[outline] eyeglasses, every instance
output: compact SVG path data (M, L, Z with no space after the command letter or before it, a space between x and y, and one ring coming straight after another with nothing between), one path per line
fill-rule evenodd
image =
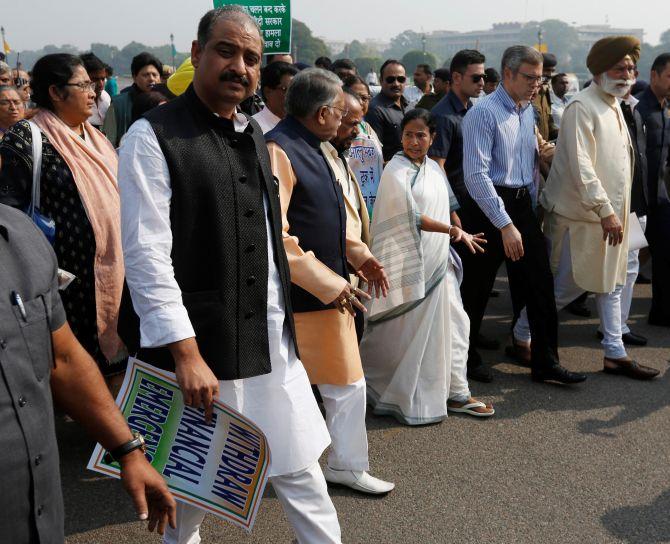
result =
M15 86L19 88L25 86L29 84L29 82L27 79L19 77L20 78L15 78L14 83Z
M15 108L20 109L23 104L24 103L20 100L19 100L0 99L0 107L8 107L12 104Z
M333 105L324 105L324 106L329 108L338 110L341 112L342 118L347 117L349 113L349 111L348 109L344 109Z
M371 100L371 96L370 95L362 94L357 94L358 98L363 102L368 102Z
M474 74L470 77L472 77L472 82L474 83L478 83L483 80L485 83L487 80L487 78L485 74Z
M392 84L397 81L397 82L402 84L406 82L407 78L404 76L387 76L384 80L388 85Z
M67 83L62 86L70 86L77 87L80 91L85 92L95 92L95 83L91 82L82 82L78 83Z
M531 83L536 86L541 84L542 81L544 76L541 75L537 76L531 74L527 74L519 71L518 73L524 77L528 83Z

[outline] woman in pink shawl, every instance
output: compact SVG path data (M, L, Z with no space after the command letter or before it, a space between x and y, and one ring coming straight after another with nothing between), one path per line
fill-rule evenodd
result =
M120 208L117 181L117 158L114 149L105 137L87 122L95 97L94 88L80 58L66 54L52 54L41 57L34 66L32 83L33 100L38 107L32 119L18 122L7 133L0 146L0 202L25 210L31 205L34 169L33 148L33 133L41 135L40 198L39 212L55 222L54 249L61 269L76 277L61 293L69 323L79 341L95 359L104 375L110 377L123 374L128 354L117 333L117 324L124 278L124 269L120 238Z

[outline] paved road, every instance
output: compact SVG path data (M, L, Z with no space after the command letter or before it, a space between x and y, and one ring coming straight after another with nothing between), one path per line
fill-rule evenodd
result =
M650 337L649 346L632 352L638 360L661 369L664 374L654 382L642 383L601 373L602 355L595 337L596 321L561 315L561 359L567 367L590 374L585 385L569 388L531 383L528 370L508 363L501 352L483 352L496 370L494 384L473 384L473 393L494 403L498 414L491 420L479 421L464 417L451 417L441 424L419 428L402 427L391 418L368 416L370 455L374 474L397 482L397 490L384 499L364 497L342 489L331 490L347 543L411 544L444 543L491 544L596 544L607 543L652 544L670 541L670 374L667 370L670 353L670 330L646 326L644 313L649 305L650 287L638 285L632 315L633 329ZM129 503L118 484L84 469L93 444L72 424L58 424L62 456L67 544L137 544L161 542L135 521ZM202 527L204 543L291 543L292 533L271 490L267 492L251 537L209 516ZM503 340L509 327L509 299L492 299L486 332Z

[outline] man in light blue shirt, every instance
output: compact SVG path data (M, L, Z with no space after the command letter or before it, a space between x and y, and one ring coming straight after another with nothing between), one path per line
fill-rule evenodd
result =
M559 364L557 345L557 316L553 288L553 281L543 234L533 210L534 176L537 153L534 112L530 102L542 80L543 57L535 50L525 46L512 46L505 51L502 62L503 82L493 93L479 100L466 115L462 124L465 185L470 196L464 204L462 214L463 227L470 232L484 232L488 241L486 253L477 255L462 253L464 276L462 287L463 302L471 321L468 373L471 378L490 381L491 376L476 350L474 342L478 335L488 299L499 266L505 260L516 317L525 303L528 308L532 338L531 346L512 344L511 353L531 365L534 381L557 381L563 383L577 383L586 379L586 375L569 372Z

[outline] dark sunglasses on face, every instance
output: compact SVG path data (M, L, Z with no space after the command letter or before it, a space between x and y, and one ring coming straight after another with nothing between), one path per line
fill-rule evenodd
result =
M474 83L478 83L483 80L485 83L487 79L485 74L474 74L470 77L472 77L472 82Z
M407 78L404 76L388 76L385 78L385 82L390 85L397 81L397 82L402 84L406 82Z

